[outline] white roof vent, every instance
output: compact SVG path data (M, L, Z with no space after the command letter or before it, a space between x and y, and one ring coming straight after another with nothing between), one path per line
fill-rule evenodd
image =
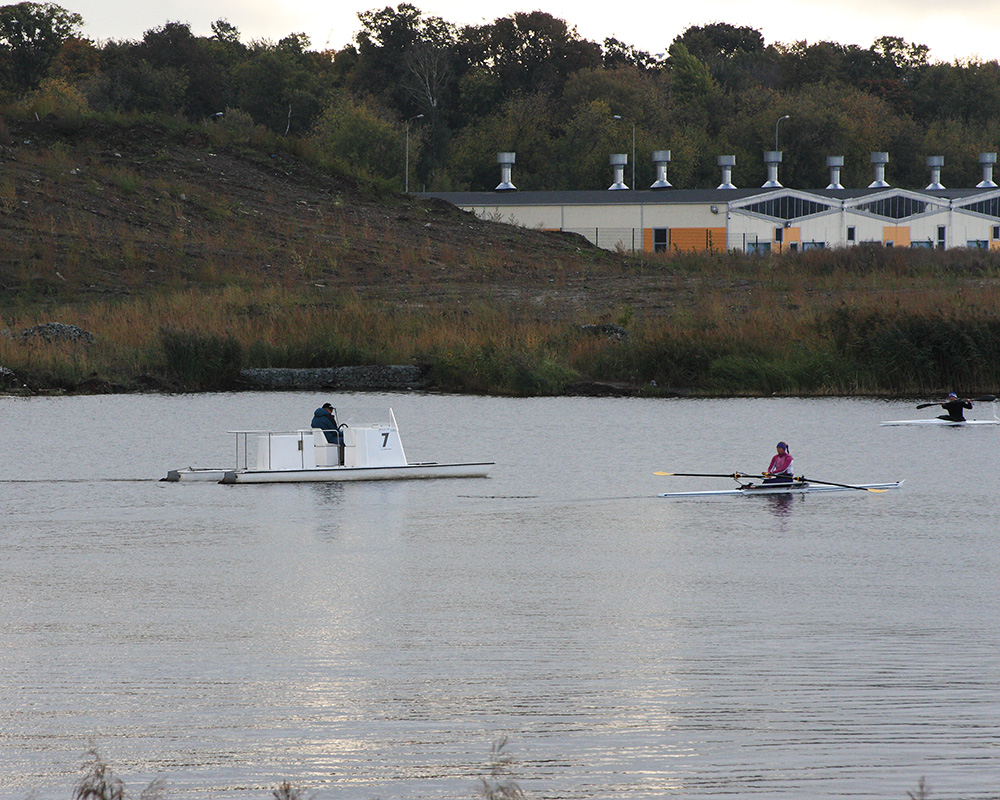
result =
M629 187L623 182L624 168L627 164L628 158L627 154L612 154L610 157L610 164L613 169L613 184L609 187L609 191L620 190L627 190Z
M783 188L778 179L778 166L782 161L782 151L764 151L764 163L766 164L768 176L767 180L762 186L762 188Z
M656 179L650 187L652 189L666 189L673 187L667 180L667 165L671 160L671 150L659 150L652 153L652 160L656 169Z
M945 187L940 183L941 172L944 162L944 156L928 156L926 162L931 171L931 176L930 183L924 190L943 190Z
M874 167L874 172L875 180L867 188L888 188L889 184L885 180L885 167L889 160L889 156L888 152L871 152L870 160Z
M997 161L997 152L979 153L979 162L982 168L983 180L978 184L976 188L996 188L997 184L993 180L993 169L994 165Z
M736 163L736 159L735 155L721 155L717 157L717 165L721 168L722 178L722 182L716 189L736 189L732 182L731 177L732 170Z
M501 176L501 183L496 187L495 191L508 191L517 190L511 181L512 166L515 162L515 152L502 152L497 154L497 162L500 166Z
M830 171L830 184L825 188L829 190L840 190L845 189L841 183L841 170L844 165L844 156L828 156L826 160L827 165Z

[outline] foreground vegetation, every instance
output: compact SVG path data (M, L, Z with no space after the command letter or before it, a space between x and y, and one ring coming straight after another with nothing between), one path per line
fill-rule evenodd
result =
M128 800L125 782L117 776L95 746L91 746L86 755L81 777L76 785L72 796L73 800ZM503 736L492 744L486 775L480 775L478 796L486 800L524 800L525 795L516 782L507 776L513 760L506 748L507 739ZM271 793L272 800L306 800L308 796L289 781L282 781ZM163 780L157 779L146 786L139 796L140 800L161 800L167 796L166 785Z
M93 745L88 751L82 769L82 775L74 790L73 800L125 800L128 796L124 781L116 775ZM525 800L526 795L517 782L508 776L514 762L507 749L507 737L501 737L492 746L486 775L480 776L478 796L486 800ZM307 796L291 782L283 781L271 793L272 800L304 800ZM140 800L161 800L167 796L165 783L158 779L150 783L140 794ZM921 776L915 790L905 792L909 800L931 800L930 787L925 778Z

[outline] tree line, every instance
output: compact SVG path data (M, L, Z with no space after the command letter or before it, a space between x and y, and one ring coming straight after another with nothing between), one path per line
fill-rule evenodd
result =
M773 149L780 117L781 181L787 186L816 189L827 184L826 155L845 155L844 186L866 186L871 180L870 151L889 151L888 181L894 185L920 189L928 180L925 156L944 155L944 185L969 188L980 180L977 153L997 150L1000 124L1000 66L996 61L930 62L927 46L884 35L866 48L829 41L768 44L756 29L719 23L687 28L656 55L609 37L600 43L581 38L573 26L542 11L520 12L480 25L458 26L407 3L359 13L359 30L352 43L338 50L314 50L305 34L292 33L276 41L243 41L237 26L222 18L212 23L210 36L196 36L188 23L174 22L146 31L141 40L95 42L80 36L82 16L53 3L24 2L0 7L0 99L9 110L41 97L59 113L165 114L199 122L265 130L306 141L356 174L404 186L403 165L410 163L410 186L438 191L490 189L498 183L497 151L517 152L514 182L520 189L605 189L610 182L609 153L631 153L634 131L637 189L655 180L652 150L672 150L668 178L676 187L710 187L719 183L716 155L736 154L735 184L757 186L766 178L761 152Z

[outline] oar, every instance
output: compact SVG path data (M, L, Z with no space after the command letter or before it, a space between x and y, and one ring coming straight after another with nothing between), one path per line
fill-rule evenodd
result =
M653 475L664 476L704 477L720 477L737 479L744 478L760 477L760 474L750 474L738 472L721 474L722 473L678 473L659 471Z
M970 399L973 402L994 402L997 398L993 395L986 395ZM917 409L921 409L929 407L943 405L940 403L923 403L916 406Z
M875 493L879 493L889 491L886 489L871 488L839 483L828 482L800 476L792 478L793 481L804 482L826 485L850 489L854 489L864 491Z

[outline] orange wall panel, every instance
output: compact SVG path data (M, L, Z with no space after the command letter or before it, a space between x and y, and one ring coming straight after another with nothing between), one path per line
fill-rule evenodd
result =
M726 230L723 226L718 228L669 228L669 249L685 251L722 251L726 249Z
M911 244L911 232L909 226L887 226L883 228L883 244L891 244L896 247L902 247L909 248Z

